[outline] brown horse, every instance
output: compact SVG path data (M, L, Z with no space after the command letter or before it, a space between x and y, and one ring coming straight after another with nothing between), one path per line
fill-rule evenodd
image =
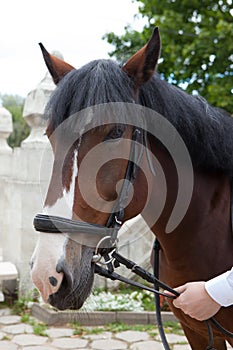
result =
M137 162L133 175L128 181L127 200L124 205L123 222L141 213L160 243L160 278L172 288L190 281L207 280L230 269L233 265L233 239L230 216L230 186L233 169L233 120L226 112L210 106L204 99L192 96L167 83L154 73L160 54L160 40L157 27L149 42L121 67L111 60L96 60L77 70L68 64L50 54L41 46L45 61L57 87L47 107L48 123L47 132L54 154L53 171L44 207L44 213L109 227L109 216L115 209L127 171L128 163ZM101 236L82 234L73 236L68 234L54 234L50 232L39 233L39 240L32 258L32 279L46 301L60 309L79 309L91 292L94 276L95 262L92 258ZM171 301L170 307L178 318L193 350L205 349L208 343L206 325L189 317L173 306ZM216 320L229 331L233 332L233 307L226 307L217 312ZM226 349L225 338L233 346L233 341L214 329L215 348L219 350ZM130 158L133 141L138 149L137 157ZM147 131L135 141L135 124L138 135L142 129Z

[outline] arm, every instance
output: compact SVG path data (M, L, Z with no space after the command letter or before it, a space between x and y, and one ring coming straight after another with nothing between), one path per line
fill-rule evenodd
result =
M229 306L233 304L233 267L231 270L224 273L220 275L205 283L205 288L210 297L213 299L222 306L226 306L225 307Z
M201 321L207 319L211 317L218 312L221 306L228 306L233 304L233 268L230 270L223 274L218 276L207 282L202 281L198 282L191 282L179 287L174 289L179 292L180 296L173 301L174 306L181 309L185 313L194 318ZM165 293L170 294L169 291Z

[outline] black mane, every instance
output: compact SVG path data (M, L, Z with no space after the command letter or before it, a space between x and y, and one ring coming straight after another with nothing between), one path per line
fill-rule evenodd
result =
M231 175L233 174L233 118L225 111L211 106L202 98L189 95L182 90L160 79L159 75L155 74L153 78L140 89L139 94L139 103L158 112L170 121L175 127L183 139L190 153L193 163L196 168L201 168L225 172ZM50 119L50 123L54 129L71 115L87 107L109 102L133 102L134 97L133 82L121 69L116 63L111 60L97 60L91 62L78 70L74 70L67 74L59 84L51 98L47 108L46 112Z
M193 96L188 94L182 90L164 81L156 74L151 81L144 86L141 90L140 96L142 104L158 112L171 122L183 139L190 153L193 163L196 168L202 168L211 170L222 171L233 175L233 119L228 112L210 105L204 98L197 96Z

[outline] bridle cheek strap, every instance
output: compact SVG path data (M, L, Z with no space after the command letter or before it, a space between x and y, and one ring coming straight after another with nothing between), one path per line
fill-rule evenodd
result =
M138 170L143 154L144 150L145 142L144 132L138 128L134 128L132 135L132 143L131 145L129 159L124 179L123 183L118 199L115 204L110 215L106 225L108 227L114 227L119 226L119 228L122 226L124 218L124 211L128 201L129 196L132 191L132 186L136 178ZM114 241L116 238L114 236Z

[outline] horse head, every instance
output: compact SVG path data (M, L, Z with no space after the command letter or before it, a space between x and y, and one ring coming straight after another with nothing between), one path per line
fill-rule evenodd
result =
M127 122L127 111L123 111L121 107L122 103L133 105L137 102L138 90L152 78L158 61L160 50L160 41L158 29L156 28L149 42L121 67L117 64L110 60L100 60L94 61L77 70L67 63L48 53L45 48L41 45L44 60L57 87L49 102L47 109L48 119L48 124L46 132L53 150L54 160L52 174L44 206L43 214L58 216L71 220L105 226L111 226L109 218L115 209L127 172L132 151L131 143L135 136L140 130L135 130L131 123ZM82 305L91 291L94 277L94 268L93 256L100 239L98 235L69 235L64 232L60 234L54 234L50 232L41 232L31 262L33 281L40 291L44 300L60 309L79 309ZM134 191L129 183L126 201L124 198L124 214L122 218L122 223L142 212L148 200L150 171L147 157L145 152L139 150L140 158L140 167L145 170L138 169L134 181ZM140 135L137 141L142 147L144 135ZM119 108L117 113L112 107L115 103ZM100 121L106 117L107 121Z

